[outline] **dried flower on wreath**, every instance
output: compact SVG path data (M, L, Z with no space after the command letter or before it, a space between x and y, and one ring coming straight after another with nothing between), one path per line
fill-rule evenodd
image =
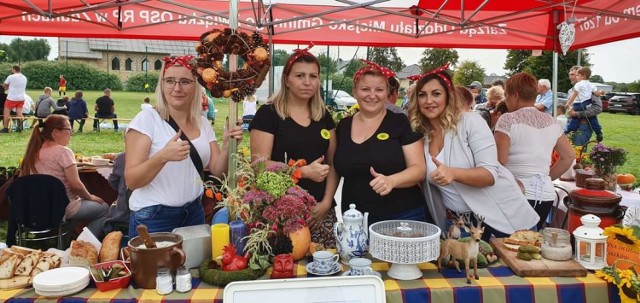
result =
M196 48L198 53L196 67L193 71L200 84L211 92L212 96L216 98L226 97L231 98L236 102L242 102L245 97L253 95L267 75L271 64L267 45L264 41L261 34L257 32L250 36L244 32L234 31L229 28L213 29L202 34ZM225 54L236 54L243 60L244 65L236 71L232 72L224 68L223 62Z

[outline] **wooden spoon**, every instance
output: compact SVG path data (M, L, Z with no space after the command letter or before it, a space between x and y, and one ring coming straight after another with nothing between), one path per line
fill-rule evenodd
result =
M156 248L155 242L154 242L149 233L148 230L147 226L143 224L141 224L136 227L138 234L141 238L147 249L148 248Z

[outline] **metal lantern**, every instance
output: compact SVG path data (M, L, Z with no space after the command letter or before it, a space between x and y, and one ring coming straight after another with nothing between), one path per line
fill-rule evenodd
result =
M575 260L577 261L586 268L592 270L598 270L603 268L606 264L607 247L606 242L608 237L603 234L603 229L599 227L601 220L599 217L592 214L588 214L581 217L582 226L577 227L573 232L575 239Z

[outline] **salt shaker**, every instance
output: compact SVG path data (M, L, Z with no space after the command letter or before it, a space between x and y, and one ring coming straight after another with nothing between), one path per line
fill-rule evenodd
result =
M192 278L190 273L188 269L187 269L183 266L182 266L177 270L176 279L176 291L183 293L185 292L189 292L192 288Z
M156 281L156 292L160 295L167 295L173 291L173 278L169 268L159 268L157 272Z

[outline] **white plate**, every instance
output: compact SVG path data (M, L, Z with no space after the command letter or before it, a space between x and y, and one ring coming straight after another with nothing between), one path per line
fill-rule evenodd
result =
M42 272L36 275L33 280L33 286L36 290L48 292L59 292L78 288L79 286L88 284L90 277L89 271L87 268L77 267L62 267Z
M35 291L38 295L50 298L55 297L59 298L60 297L70 296L71 295L79 292L86 288L89 284L89 281L86 282L81 284L76 287L64 290L54 291L48 291L40 290L36 288Z
M313 262L311 262L306 265L306 271L314 275L323 276L332 275L337 273L341 271L343 266L336 262L334 267L333 267L331 271L324 273L318 272L314 269L313 264Z
M640 207L636 206L631 206L629 207L628 207L623 218L623 226L628 227L632 226L633 225L639 225L640 227Z
M376 271L372 271L370 275L376 276L380 278L381 278L381 274L380 273ZM349 270L345 271L345 272L340 275L342 276L351 276L350 274L350 270ZM366 276L365 274L364 276Z

